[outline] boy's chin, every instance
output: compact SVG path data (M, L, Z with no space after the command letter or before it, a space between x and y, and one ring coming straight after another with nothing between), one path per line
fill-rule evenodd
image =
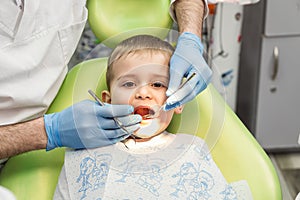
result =
M138 138L144 139L151 138L159 134L159 131L158 127L148 126L144 126L146 127L141 126L141 128L132 134Z
M159 133L151 131L138 131L132 134L137 138L144 139L146 139L151 138L159 134Z
M157 133L148 133L142 132L144 133L135 133L133 134L136 138L141 139L149 139L159 134Z
M163 130L164 125L160 122L162 121L158 119L153 119L149 120L142 120L140 128L132 134L138 138L147 139L147 138L151 138L155 136L160 134Z

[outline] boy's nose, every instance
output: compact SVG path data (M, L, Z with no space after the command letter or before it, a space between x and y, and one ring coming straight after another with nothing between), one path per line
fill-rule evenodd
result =
M135 98L138 99L152 99L152 95L150 90L149 85L144 85L146 86L142 86L137 89L135 94Z

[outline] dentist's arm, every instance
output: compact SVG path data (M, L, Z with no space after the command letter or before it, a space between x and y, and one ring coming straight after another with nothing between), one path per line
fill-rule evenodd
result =
M207 2L204 0L176 0L173 4L174 9L178 26L179 26L179 32L181 33L188 32L196 34L200 38L202 34L202 29L203 21L205 17L206 6Z
M170 61L170 80L167 95L168 96L166 109L168 110L176 107L194 99L197 95L205 89L209 83L212 75L212 71L207 64L202 55L203 51L203 47L201 43L201 36L203 19L204 19L207 7L207 1L203 0L176 0L173 4L176 18L179 28L180 35L177 44L176 49ZM196 75L184 87L177 91L178 88L183 78L190 76L195 73Z
M113 118L117 117L130 134L140 127L139 123L141 120L141 115L132 115L133 107L128 105L110 105L100 106L97 102L86 100L75 104L64 110L63 111L51 114L47 114L40 118L26 122L20 123L14 125L0 126L0 159L8 157L32 150L44 149L51 150L58 147L68 147L77 149L88 148L92 148L110 145L122 140L130 136L121 129L115 122Z
M47 137L46 132L44 126L44 122L43 117L29 121L12 125L0 126L0 159L5 158L25 152L33 150L45 149L47 144Z

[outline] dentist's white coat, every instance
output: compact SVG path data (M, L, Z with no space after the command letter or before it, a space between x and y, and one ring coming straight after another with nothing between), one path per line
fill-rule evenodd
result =
M0 2L0 125L10 124L38 117L44 114L56 95L64 79L68 69L67 65L72 55L75 50L87 19L87 10L85 7L85 0L66 0L62 1L58 0L36 0L32 1L26 0L23 4L21 0L6 0Z

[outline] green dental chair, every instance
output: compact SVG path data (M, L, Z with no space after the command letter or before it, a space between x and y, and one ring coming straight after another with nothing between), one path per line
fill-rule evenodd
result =
M212 156L228 182L243 180L247 181L255 200L282 200L280 184L275 170L268 156L240 120L224 101L212 85L209 85L207 89L203 92L194 100L186 105L182 115L175 115L168 129L171 132L183 132L192 134L205 139L211 151ZM10 158L0 174L0 184L9 189L15 194L18 200L47 200L52 198L63 162L64 156L64 148L48 151L42 150L29 152ZM99 94L105 87L105 80L106 58L100 58L82 62L73 68L68 74L59 92L48 111L48 113L57 112L75 103L84 99L92 99L87 92L89 88ZM163 0L158 1L154 0L144 0L145 8L149 9L149 5L159 4ZM90 6L94 8L98 6L95 1L88 1L89 12L91 11ZM108 40L107 45L114 46L116 42ZM161 26L167 28L171 22L167 15L169 23ZM168 6L160 12L168 13ZM155 33L164 38L163 33ZM88 14L93 16L93 11ZM112 2L116 2L116 0L108 0ZM109 2L103 0L98 2ZM137 1L126 1L129 2L139 2ZM146 1L151 3L147 5ZM93 23L97 24L97 20ZM101 23L97 26L101 27Z

